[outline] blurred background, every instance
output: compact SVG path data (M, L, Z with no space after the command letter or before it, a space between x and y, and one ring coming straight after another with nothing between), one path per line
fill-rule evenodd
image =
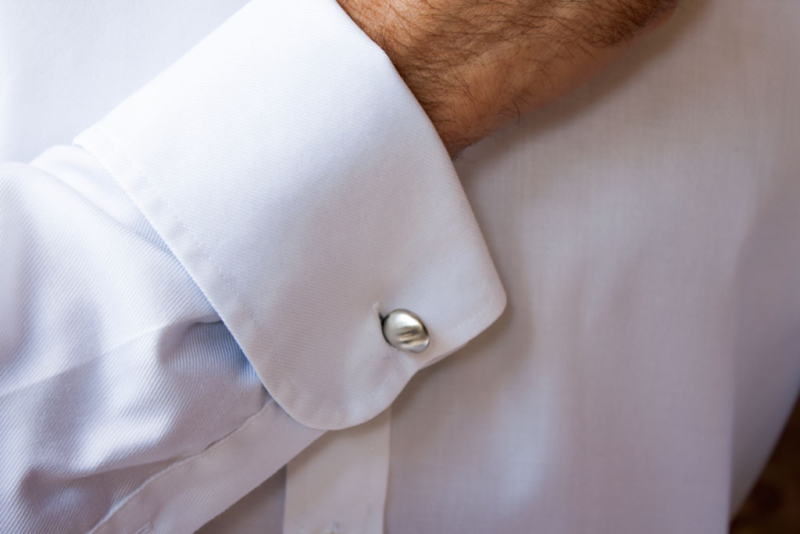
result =
M762 475L734 520L731 527L731 534L800 534L800 402L795 408L788 424Z

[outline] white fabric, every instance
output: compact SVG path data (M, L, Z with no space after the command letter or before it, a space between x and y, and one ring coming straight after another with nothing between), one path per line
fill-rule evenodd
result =
M456 165L509 295L509 307L499 321L463 351L417 376L392 407L391 461L385 525L387 533L428 532L722 534L767 457L796 398L800 377L800 157L796 144L800 132L799 3L778 1L700 0L683 3L674 19L603 76L569 98L510 127L468 151ZM226 515L228 530L238 533L235 515ZM370 498L354 489L353 503Z
M0 247L3 251L0 362L0 532L83 532L97 525L97 532L191 532L256 487L323 432L310 430L353 426L385 410L415 372L453 352L490 324L505 307L505 295L450 160L430 121L378 46L371 42L332 0L251 1L169 67L76 138L76 144L48 149L31 164L5 163L0 168ZM29 51L12 38L0 53L5 70L4 112L42 96L26 87L45 86L63 98L46 65L59 69L56 59L73 45L77 72L120 60L118 47L94 47L83 55L68 23L96 15L100 35L86 34L92 43L113 37L130 19L102 26L106 11L87 12L77 2L59 23L69 29L43 38ZM82 102L97 89L89 83L70 106L33 113L22 122L4 125L3 137L38 132L16 151L10 142L3 161L30 153L51 124L83 123ZM403 306L422 316L433 341L422 355L404 354L384 342L380 316ZM29 13L37 24L53 8L17 5L21 18L7 28L14 34L27 34L38 27L21 24ZM127 85L147 82L152 74L132 68ZM296 421L290 425L276 415L274 401ZM160 57L165 52L156 45L148 53ZM365 71L370 78L353 83Z
M383 532L385 503L388 479L390 446L391 410L387 409L367 423L337 432L330 432L312 444L288 463L283 526L283 534L341 534L352 532L366 534Z
M201 453L173 463L155 475L119 503L110 514L91 529L91 534L112 534L122 532L165 534L194 531L216 516L220 508L230 506L262 481L268 479L296 454L318 438L323 432L302 426L287 416L274 400L270 400L259 412L247 420L236 430ZM252 462L241 461L244 452L255 452ZM67 531L78 530L65 525Z
M383 52L362 33L333 0L253 1L164 72L75 140L95 155L139 207L213 305L273 398L298 422L320 429L342 428L368 420L386 408L416 371L465 343L500 315L506 299L451 162L434 128ZM396 308L409 308L422 317L431 336L431 347L421 355L398 352L384 341L379 318ZM366 82L354 83L364 71L372 73ZM325 79L326 91L318 91L317 79ZM204 138L186 132L205 132Z
M387 532L726 533L728 518L765 461L796 396L800 375L800 178L798 72L800 3L780 0L693 0L628 58L577 93L470 149L456 166L511 301L502 319L464 349L420 374L393 404L385 526ZM131 201L81 148L60 148L39 159L38 168L14 166L13 192L39 226L20 225L7 204L1 205L3 252L9 258L9 228L29 265L59 265L59 271L14 271L6 260L0 266L3 283L20 273L49 274L52 283L73 279L71 292L38 291L40 309L60 311L42 339L83 350L81 357L156 327L144 342L147 358L130 348L114 364L39 385L40 404L24 398L22 416L8 417L9 396L1 396L4 490L8 493L9 461L37 468L27 480L79 476L54 461L74 459L76 448L91 454L90 471L105 467L102 497L74 482L60 500L40 501L28 513L52 532L87 531L93 518L141 483L142 470L118 468L146 460L154 471L234 431L269 401L256 372L262 360L239 350L217 316L231 311L207 292L195 258L180 258L157 216L142 217L142 197ZM214 0L156 0L131 3L22 0L0 3L0 151L4 159L29 160L52 144L66 143L187 51L243 3ZM388 143L342 144L341 135L365 130L384 113L415 114L419 109L362 37L345 33L364 45L338 49L349 84L336 85L337 68L306 76L291 95L342 95L318 117L302 116L320 127L314 150L283 150L282 159L302 174L317 151L334 151L354 172L409 146L400 133ZM187 145L232 135L231 130L181 129L181 122L168 122L169 105L146 134L172 146L202 181L209 175L185 158ZM327 113L342 105L363 109L346 96L362 95L360 83L388 84L397 90L368 98L372 107L325 131ZM77 308L116 317L91 344L75 345ZM259 533L239 504L211 523L205 532ZM165 172L169 153L138 138L131 155L149 172ZM207 216L227 226L242 222L235 210L214 209L237 189L227 178L208 201ZM407 266L366 276L415 292ZM276 511L283 494L260 488L248 497L245 505ZM263 102L220 101L221 81L208 71L209 104L263 108ZM241 65L264 52L247 48L253 29L222 62ZM413 156L438 169L441 146L415 141ZM247 226L211 229L211 235L241 243L253 235ZM238 450L228 458L244 469L274 451ZM281 53L310 61L318 49L296 38ZM313 335L324 316L306 302L302 335ZM310 16L316 32L346 28L339 12L330 9L330 24ZM0 376L4 388L20 376L4 352ZM113 206L90 211L81 225L61 223L88 204ZM373 59L356 75L344 67L360 50ZM236 168L248 150L227 139L229 164ZM91 447L76 447L83 420L92 422ZM364 219L361 237L375 238L388 227ZM254 65L240 79L259 84L271 74ZM370 200L406 178L398 174L377 183ZM279 17L267 17L263 33L290 31ZM8 441L9 420L24 426L26 440ZM433 315L445 318L460 302L443 298ZM444 171L429 186L452 190L452 175ZM115 167L101 136L94 135L95 151ZM172 195L184 173L179 172L160 181ZM120 423L142 421L140 414L152 414L152 426L120 428ZM454 292L469 301L492 282ZM439 249L458 245L460 232L437 240ZM424 276L449 282L452 265ZM96 407L105 396L123 400L106 412ZM20 507L1 496L2 518ZM284 113L288 135L304 124ZM431 133L421 118L402 125ZM262 253L255 245L238 259L246 262ZM129 169L116 169L123 184L133 185ZM310 218L322 211L283 205ZM182 93L174 112L188 121ZM87 419L60 417L79 406ZM424 233L434 239L445 229L426 225ZM2 335L19 328L4 315ZM29 239L49 235L33 253ZM371 265L372 256L358 256L352 264ZM100 468L102 444L112 452ZM312 418L314 413L298 406L294 414ZM131 434L145 440L132 452ZM355 410L366 417L379 403ZM201 154L220 163L225 153ZM198 85L185 98L196 105ZM352 487L351 503L366 497ZM291 197L304 203L314 192ZM198 221L204 232L216 221ZM134 131L145 127L130 115ZM108 120L115 127L124 110ZM2 313L20 313L13 303ZM468 221L466 206L454 201Z
M691 0L682 3L674 20L590 86L468 151L457 167L509 295L509 308L499 322L466 349L418 378L393 405L387 533L438 532L693 534L728 533L728 520L762 467L795 401L800 381L800 107L796 92L800 84L800 3L777 0Z

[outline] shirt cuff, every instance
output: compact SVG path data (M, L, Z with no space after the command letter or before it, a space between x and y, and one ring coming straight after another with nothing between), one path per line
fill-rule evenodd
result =
M197 283L234 336L270 394L290 416L306 426L329 430L355 425L376 416L392 402L415 372L466 344L499 316L505 306L505 293L446 150L428 118L386 56L332 0L254 0L247 5L174 64L75 139L110 171ZM430 347L420 355L398 351L384 340L379 317L398 307L411 310L423 320L431 337Z

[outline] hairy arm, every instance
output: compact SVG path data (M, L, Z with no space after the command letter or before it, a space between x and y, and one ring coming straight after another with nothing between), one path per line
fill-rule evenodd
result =
M452 156L502 126L513 118L531 111L561 96L588 79L631 46L644 31L667 19L675 8L676 0L339 0L340 4L368 35L383 48L432 120Z

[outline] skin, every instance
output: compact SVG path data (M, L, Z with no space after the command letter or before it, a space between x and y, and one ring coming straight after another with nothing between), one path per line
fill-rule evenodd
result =
M387 54L431 119L452 156L510 121L562 96L596 74L632 46L645 33L666 21L675 9L677 0L337 0L346 12Z

